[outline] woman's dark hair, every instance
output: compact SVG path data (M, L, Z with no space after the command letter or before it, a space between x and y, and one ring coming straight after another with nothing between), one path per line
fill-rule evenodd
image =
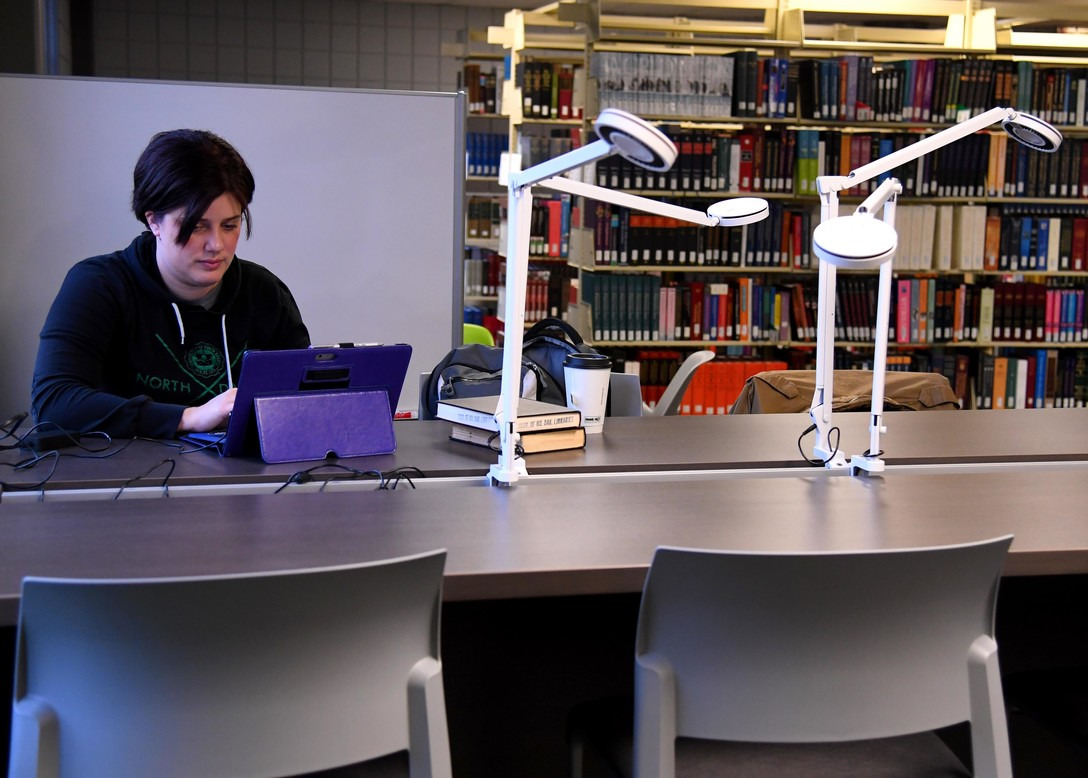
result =
M255 187L253 176L241 155L225 140L206 130L178 129L155 134L135 165L132 208L135 215L145 226L149 226L145 215L150 212L159 217L180 207L184 210L176 243L183 245L188 241L196 225L213 201L224 194L232 195L241 206L248 238L251 228L251 218L248 206L252 200Z

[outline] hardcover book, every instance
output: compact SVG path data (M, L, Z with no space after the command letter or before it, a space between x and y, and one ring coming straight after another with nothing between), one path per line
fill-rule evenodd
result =
M486 396L440 400L437 405L437 417L449 421L483 430L499 431L499 424L496 416L500 400L499 396ZM549 430L576 427L581 425L581 414L579 410L526 398L520 398L518 404L518 416L516 430L521 433L539 430Z
M524 455L530 454L584 448L586 441L585 429L580 426L560 429L552 429L526 432L521 434L518 445ZM472 426L454 423L450 435L451 439L487 447L499 451L499 433Z

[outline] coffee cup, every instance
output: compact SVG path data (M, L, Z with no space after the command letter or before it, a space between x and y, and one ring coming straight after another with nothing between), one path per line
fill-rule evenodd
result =
M587 434L602 432L610 383L611 367L611 360L607 355L584 353L569 353L564 359L564 377L566 388L566 403L568 407L578 409L582 415L582 422Z

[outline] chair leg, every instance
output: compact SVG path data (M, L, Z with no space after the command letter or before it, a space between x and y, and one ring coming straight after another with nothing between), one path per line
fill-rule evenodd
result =
M675 778L676 705L675 694L675 679L670 665L660 657L647 654L636 658L634 742L634 778Z
M1012 778L1012 772L1007 723L998 661L997 644L991 638L983 636L976 639L971 647L968 660L970 694L972 754L975 775L981 778Z
M426 658L417 663L410 674L408 689L409 713L409 769L411 778L452 778L452 771L441 663L433 658Z
M585 739L582 732L572 732L568 736L569 772L569 778L582 778L584 773L585 747Z
M58 721L52 708L42 701L29 697L25 697L13 705L9 771L9 778L57 778L59 774L59 740Z

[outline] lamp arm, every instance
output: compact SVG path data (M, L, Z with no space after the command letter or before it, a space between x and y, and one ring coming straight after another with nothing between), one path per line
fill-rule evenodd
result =
M508 181L500 175L500 184L508 185L515 190L531 186L543 180L586 165L615 153L614 147L606 141L600 139L533 166L523 171L512 171L507 173Z
M720 222L719 218L700 211L610 189L577 181L559 175L539 181L539 186L576 195L584 196L592 199L657 215L669 217L705 226L718 226Z
M867 453L851 457L850 464L853 475L860 472L877 473L884 471L883 451L880 445L881 436L886 430L883 421L892 280L892 260L882 263L879 272L874 351L872 391L870 397L870 443ZM874 210L883 206L883 216L885 223L894 228L898 195L902 193L902 184L895 178L889 178L861 204Z
M988 127L998 121L1016 118L1020 114L1010 107L997 107L927 137L883 157L858 167L845 176L823 176L818 179L818 186L821 193L832 191L836 192L857 186L871 179Z
M489 471L489 478L493 484L509 486L517 482L520 476L526 475L524 460L517 455L516 447L519 439L516 427L521 386L521 362L525 316L525 302L528 267L529 236L528 227L531 219L532 195L530 186L517 188L511 185L508 189L508 221L503 361L500 395L496 416L499 426L500 453L498 462L492 465Z
M835 327L836 267L820 259L818 266L818 303L815 384L809 413L815 435L813 454L830 468L846 467L845 455L838 448L837 440L833 445L831 438L832 403L834 376L833 371Z
M888 178L861 203L854 212L857 214L868 213L872 213L878 210L895 197L902 192L902 186L898 180L894 178Z

